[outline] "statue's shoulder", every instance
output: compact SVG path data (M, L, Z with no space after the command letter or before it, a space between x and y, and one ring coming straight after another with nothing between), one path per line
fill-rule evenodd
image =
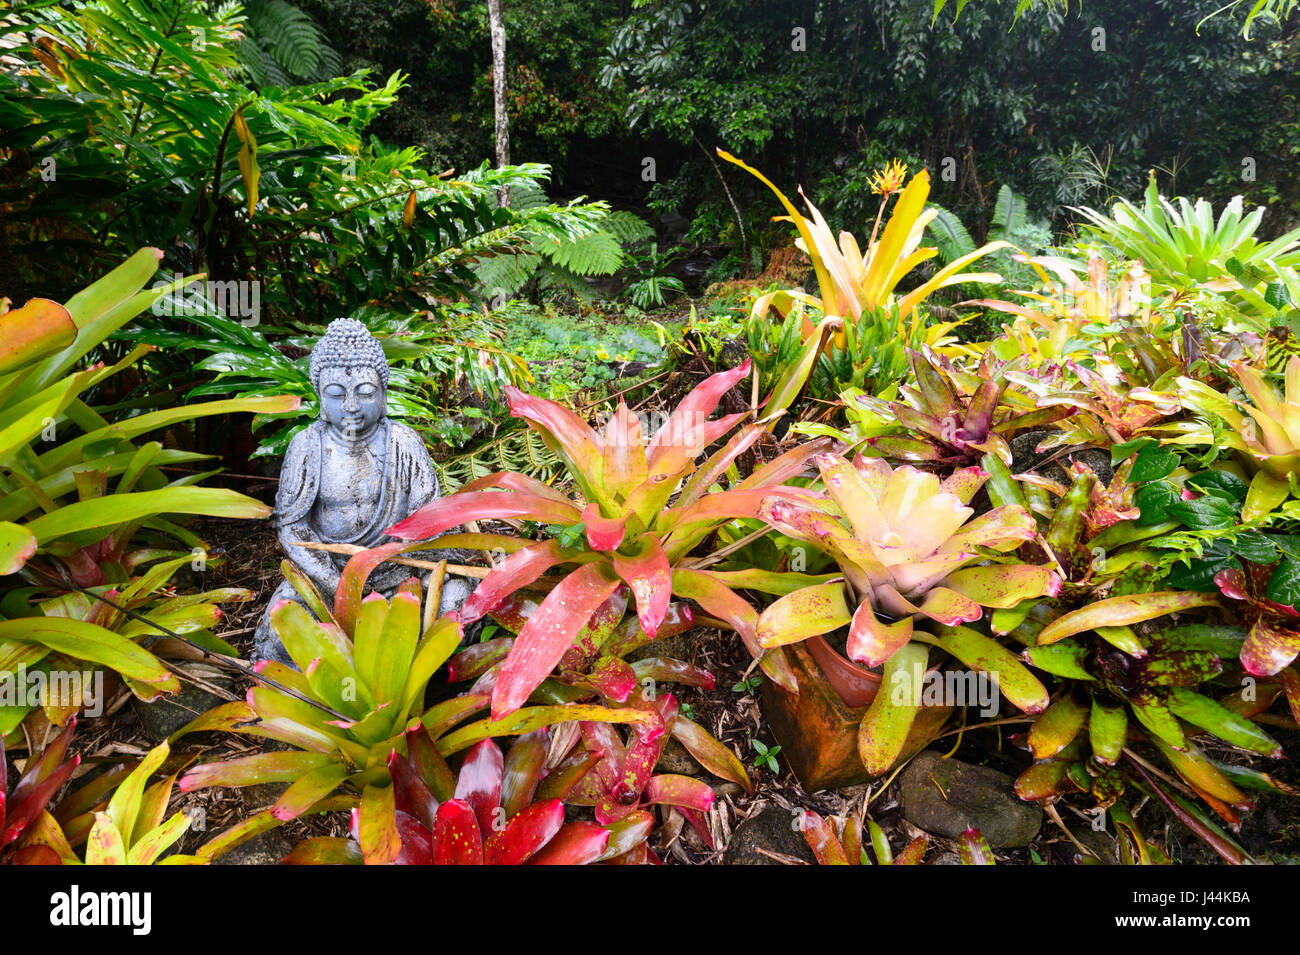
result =
M390 420L389 424L391 429L392 440L404 450L418 454L423 457L429 457L428 449L419 433L409 426L398 421Z
M321 422L317 420L294 435L287 447L280 471L280 478L276 498L276 514L281 526L300 520L310 509L315 500L319 481Z
M296 433L291 439L287 447L284 460L286 463L314 456L320 450L320 436L323 425L321 421L318 419Z

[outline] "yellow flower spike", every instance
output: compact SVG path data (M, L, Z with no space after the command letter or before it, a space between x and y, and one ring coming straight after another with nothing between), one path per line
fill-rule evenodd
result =
M869 184L873 194L888 196L902 189L907 177L907 167L899 160L895 159L873 173L869 180Z

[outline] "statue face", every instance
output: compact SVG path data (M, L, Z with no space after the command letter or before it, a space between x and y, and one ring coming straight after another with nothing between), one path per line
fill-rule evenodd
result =
M332 430L348 441L360 441L369 437L385 416L386 392L375 369L363 367L327 368L321 372L319 383L320 416Z

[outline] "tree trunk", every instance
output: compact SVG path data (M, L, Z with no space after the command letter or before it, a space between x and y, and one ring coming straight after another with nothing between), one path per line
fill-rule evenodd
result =
M500 0L488 0L493 67L494 127L497 168L510 165L509 125L506 100L507 84L505 50L506 38ZM499 191L500 205L508 208L510 199L508 186Z

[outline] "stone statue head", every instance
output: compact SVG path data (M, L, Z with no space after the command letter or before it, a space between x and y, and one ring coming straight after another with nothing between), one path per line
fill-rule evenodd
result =
M309 362L310 377L319 400L321 418L337 435L348 441L365 440L385 418L389 367L380 345L363 323L347 318L340 318L330 323L325 334L313 348Z

